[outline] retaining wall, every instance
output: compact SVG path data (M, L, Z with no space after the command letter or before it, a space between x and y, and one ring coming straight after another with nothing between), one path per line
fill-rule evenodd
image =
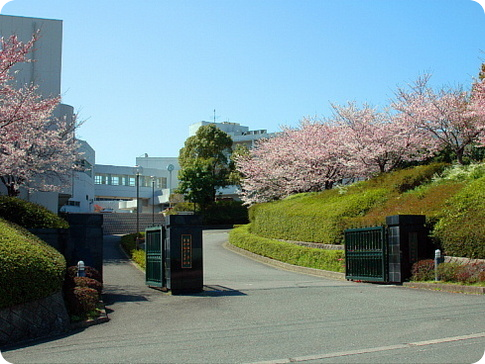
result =
M59 292L42 299L2 309L0 309L0 348L26 340L38 338L68 331L70 327L70 319L61 292Z

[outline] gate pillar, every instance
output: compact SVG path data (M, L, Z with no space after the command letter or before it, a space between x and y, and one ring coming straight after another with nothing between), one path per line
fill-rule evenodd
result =
M425 259L429 257L433 250L433 246L428 237L428 230L426 226L426 217L423 215L395 215L386 217L386 224L388 227L388 251L389 273L389 282L402 282L411 277L411 268L414 263L421 259Z
M166 267L167 271L166 278L166 287L172 291L172 294L198 292L203 291L203 262L202 239L202 227L200 217L195 215L169 215L167 218L167 236Z

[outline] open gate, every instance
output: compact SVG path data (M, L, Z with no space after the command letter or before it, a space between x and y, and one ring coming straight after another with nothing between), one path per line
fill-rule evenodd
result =
M345 231L345 246L346 268L346 279L353 280L359 280L373 282L387 282L389 277L387 246L387 238L386 229L383 225L376 227L355 229L349 229Z
M164 253L166 249L164 249L163 245L165 241L165 229L161 227L155 227L151 228L147 228L145 237L146 247L146 284L153 287L166 287L165 274L162 273L165 268L165 258Z
M345 230L346 278L350 280L358 280L372 282L390 282L401 283L412 276L412 265L416 262L423 259L432 259L434 255L434 246L429 238L429 231L426 225L426 219L424 215L393 215L386 217L386 226L352 229Z

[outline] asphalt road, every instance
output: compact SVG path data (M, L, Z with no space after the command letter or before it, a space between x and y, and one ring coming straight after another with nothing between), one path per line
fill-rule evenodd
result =
M217 363L252 363L259 362L282 363L296 362L323 363L476 363L485 353L485 296L479 296L417 290L401 287L366 284L332 280L280 270L251 260L223 248L222 243L227 240L227 231L206 231L204 235L204 283L208 290L200 295L172 296L145 287L144 274L122 257L116 247L116 238L108 237L105 243L105 300L110 311L110 321L69 335L2 352L3 358L12 363Z

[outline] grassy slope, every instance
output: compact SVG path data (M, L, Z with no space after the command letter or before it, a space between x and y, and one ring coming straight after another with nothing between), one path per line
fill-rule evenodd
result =
M452 168L437 164L417 167L383 175L368 181L356 183L348 187L315 193L298 194L279 201L253 206L250 212L251 225L250 232L261 237L335 244L342 243L343 230L348 228L383 224L386 216L400 214L425 214L431 227L443 220L448 221L459 213L461 219L460 226L475 226L485 226L485 203L475 203L485 192L485 164L466 169L454 167ZM440 234L436 236L446 247L451 233L444 231L443 224L438 224ZM473 243L479 247L485 245L485 233L479 236L474 233ZM476 248L470 250L475 258L482 257L484 249ZM461 230L461 236L466 236L470 231ZM462 200L468 202L457 206L457 202ZM452 236L455 242L463 237Z

